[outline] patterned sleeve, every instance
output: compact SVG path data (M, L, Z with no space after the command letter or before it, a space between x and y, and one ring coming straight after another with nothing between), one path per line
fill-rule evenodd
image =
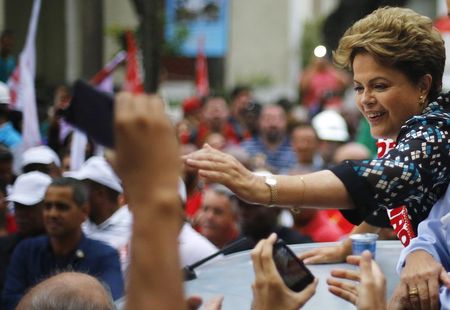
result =
M426 218L432 205L442 196L446 189L449 181L448 169L449 165L449 138L447 121L440 118L431 118L417 117L407 123L407 127L399 137L397 146L380 159L360 161L346 161L330 170L343 182L356 207L356 211L347 211L343 213L351 223L357 224L369 216L376 210L383 207L395 208L405 204L412 217Z

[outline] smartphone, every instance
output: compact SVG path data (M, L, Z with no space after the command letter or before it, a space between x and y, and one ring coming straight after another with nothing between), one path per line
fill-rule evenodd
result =
M278 239L274 246L273 251L273 258L277 269L285 284L293 291L298 292L302 291L305 287L314 281L314 277L310 271L305 265L285 243L282 239Z
M114 148L114 130L113 126L114 110L114 100L112 95L99 91L85 81L77 80L74 85L73 90L73 96L68 108L62 111L62 116L67 122L88 135L97 143L110 148Z

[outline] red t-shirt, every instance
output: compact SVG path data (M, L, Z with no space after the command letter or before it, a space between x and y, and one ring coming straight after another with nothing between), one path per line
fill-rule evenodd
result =
M316 213L314 218L306 225L297 229L303 234L308 236L316 242L332 242L340 240L345 234L339 227L339 226L331 221L330 220L325 210L321 210Z

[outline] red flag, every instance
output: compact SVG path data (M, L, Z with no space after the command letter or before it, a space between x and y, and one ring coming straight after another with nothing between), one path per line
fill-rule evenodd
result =
M199 39L198 51L196 61L196 82L197 96L202 97L209 95L209 88L208 73L207 62L206 57L204 51L204 39L203 37Z
M124 90L135 93L140 93L144 92L144 89L140 72L138 58L137 59L138 50L135 39L133 35L130 31L125 32L127 47L127 60L126 77L124 86Z
M105 66L90 79L90 83L95 86L100 85L104 82L104 80L111 76L111 75L114 71L126 58L126 53L125 51L121 51L115 55Z

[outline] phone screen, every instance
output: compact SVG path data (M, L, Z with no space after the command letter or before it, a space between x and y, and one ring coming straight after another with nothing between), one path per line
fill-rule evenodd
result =
M273 258L278 271L284 282L291 290L298 292L304 289L308 285L314 281L314 277L307 267L304 264L288 247L280 238L274 246L273 253Z
M114 146L113 126L114 110L114 102L113 97L96 89L84 81L78 80L75 84L73 90L73 97L68 108L62 113L64 119L75 127L89 135L94 141L104 146L111 148Z

